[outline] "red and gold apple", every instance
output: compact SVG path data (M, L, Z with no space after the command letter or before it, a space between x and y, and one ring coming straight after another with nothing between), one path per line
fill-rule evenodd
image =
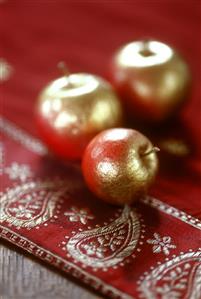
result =
M85 73L68 74L66 70L64 76L48 84L42 91L39 96L36 109L36 119L39 132L42 138L47 145L55 154L64 159L77 160L81 159L85 148L91 139L98 133L105 129L115 127L121 126L122 122L122 109L118 98L114 92L112 86L103 79L97 76ZM62 67L65 71L63 64Z
M121 96L129 112L139 120L143 120L147 121L156 122L164 121L174 114L181 106L184 102L188 94L190 83L190 72L186 63L176 50L164 43L152 40L134 41L120 48L115 54L112 61L111 70L111 80L116 89Z
M88 145L84 153L82 164L83 175L90 190L98 197L109 203L120 205L130 204L146 194L149 187L153 182L157 172L158 166L158 161L156 153L158 149L153 146L149 139L137 131L131 129L117 128L103 131L96 136Z

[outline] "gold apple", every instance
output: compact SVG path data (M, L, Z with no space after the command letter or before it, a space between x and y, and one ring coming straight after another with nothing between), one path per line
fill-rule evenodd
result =
M158 166L158 161L156 153L158 148L154 147L148 138L136 130L121 128L116 128L114 129L106 130L98 134L88 145L84 153L82 164L83 175L90 190L98 197L107 202L119 205L130 204L146 194L149 187L153 182L157 172Z
M189 69L187 64L177 51L168 45L159 41L151 40L144 40L140 41L135 41L125 45L116 52L113 58L111 66L111 81L120 95L130 113L139 120L158 122L166 120L176 112L183 104L188 94L191 78Z
M55 154L64 159L75 160L81 159L85 148L91 139L98 133L105 129L120 126L122 123L122 108L119 100L110 84L100 77L91 74L83 73L68 74L67 71L63 76L49 83L41 92L38 98L36 110L36 119L39 132L42 138L48 146Z

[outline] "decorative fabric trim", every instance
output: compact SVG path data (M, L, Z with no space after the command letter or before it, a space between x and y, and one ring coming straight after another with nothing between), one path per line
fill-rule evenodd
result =
M188 214L183 211L179 210L178 209L167 204L155 198L148 196L145 198L141 199L141 203L142 202L154 208L172 216L194 227L200 230L201 230L201 221L198 219Z
M17 233L11 230L0 225L0 236L30 253L33 254L39 258L44 261L48 261L48 263L62 270L67 273L70 273L73 277L81 279L81 281L96 290L101 291L104 295L108 295L112 298L131 299L136 299L128 295L107 284L101 280L86 272L74 264L43 248Z
M28 150L40 155L44 155L47 153L47 149L43 143L38 139L32 136L22 129L17 127L17 126L2 116L0 116L0 132L1 132L8 136L15 141L20 143L22 145Z

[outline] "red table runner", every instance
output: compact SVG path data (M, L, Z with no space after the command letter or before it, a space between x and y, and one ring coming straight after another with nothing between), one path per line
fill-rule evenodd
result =
M1 141L0 150L1 197L0 204L0 232L2 237L58 268L71 274L88 285L113 298L154 298L167 299L200 298L201 290L201 223L200 180L201 174L200 151L200 81L198 70L200 51L198 46L199 32L199 3L195 1L167 1L163 2L129 1L92 2L50 1L18 1L6 0L0 2L0 62L1 104L3 115L0 120ZM161 129L150 133L152 138L163 147L167 140L169 148L168 155L161 156L161 170L156 182L148 196L132 207L119 208L111 206L96 199L87 189L82 178L79 164L68 163L64 165L48 154L46 148L37 137L34 124L33 113L36 97L41 88L51 79L57 76L56 65L59 60L66 60L73 71L86 71L106 76L109 57L117 47L126 41L149 36L169 42L182 51L190 65L193 77L193 91L189 102L176 124L174 123L165 130ZM182 157L169 155L172 149L170 140L182 141Z
M1 118L0 124L3 140L1 144L1 153L2 159L1 172L3 176L1 197L0 230L2 237L21 247L40 258L64 271L69 272L74 276L112 298L138 298L141 294L148 298L184 298L189 293L191 297L186 298L199 298L201 287L200 277L201 265L201 222L197 219L152 197L146 197L133 207L126 206L121 209L103 203L95 198L88 192L80 175L79 165L60 165L50 157L45 157L46 149L39 141L17 127L6 119Z

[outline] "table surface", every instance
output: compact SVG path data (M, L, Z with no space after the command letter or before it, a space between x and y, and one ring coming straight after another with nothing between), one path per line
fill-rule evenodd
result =
M85 288L77 284L76 282L62 274L42 264L28 255L23 254L20 250L16 249L17 251L13 250L7 242L2 242L0 245L0 299L42 299L46 298L51 299L89 299L99 299L103 298L91 292Z

